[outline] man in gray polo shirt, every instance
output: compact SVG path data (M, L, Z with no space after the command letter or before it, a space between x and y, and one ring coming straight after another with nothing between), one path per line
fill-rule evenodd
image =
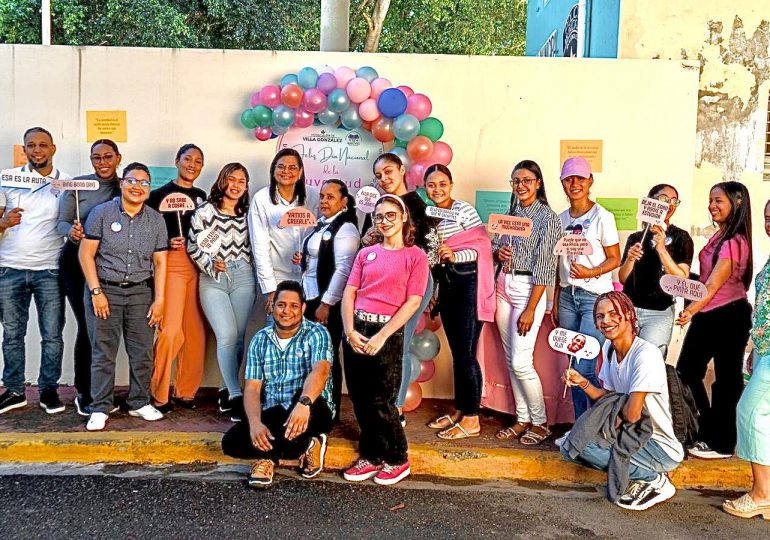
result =
M149 389L152 371L154 327L160 324L163 315L168 241L164 220L159 213L145 205L150 189L150 175L146 165L132 162L125 167L121 186L121 196L95 207L90 213L85 226L85 237L81 242L79 257L86 280L85 302L89 309L89 325L93 354L91 374L92 411L87 424L89 432L103 429L113 406L113 394L116 360L121 333L124 338L130 369L130 384L127 402L130 415L150 421L161 419L163 415L151 405Z

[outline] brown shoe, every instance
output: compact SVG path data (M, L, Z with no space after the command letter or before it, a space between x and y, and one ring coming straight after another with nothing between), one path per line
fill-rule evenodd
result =
M305 478L312 478L318 475L323 469L325 455L327 447L327 434L321 434L317 437L311 438L309 445L307 449L300 459L302 466L301 475Z
M266 459L256 461L252 466L248 481L249 487L260 488L265 488L271 485L273 481L274 471L274 464L272 460Z

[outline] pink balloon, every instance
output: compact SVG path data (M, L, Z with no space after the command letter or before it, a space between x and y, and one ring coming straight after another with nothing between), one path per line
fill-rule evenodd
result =
M414 382L421 383L426 382L432 378L435 373L436 368L434 360L430 360L421 362L421 366L420 374Z
M406 179L409 187L413 188L423 186L424 184L424 173L425 171L431 163L424 161L416 161L411 164L406 175Z
M321 91L313 87L305 92L303 101L304 107L308 111L314 113L318 113L324 110L327 106L328 101L326 95Z
M272 130L268 127L257 127L254 130L255 139L256 138L261 141L265 141L270 139L272 134Z
M412 88L408 86L404 85L403 85L396 87L404 93L407 98L408 98L414 94L414 92Z
M415 333L416 334L422 331L426 326L426 317L425 313L423 313L418 320L416 328Z
M337 68L334 72L337 82L337 88L345 88L350 81L356 77L355 71L348 67L341 66Z
M453 156L453 152L450 146L446 143L441 141L433 142L433 152L430 157L430 161L435 163L439 163L445 165L449 165L452 160Z
M440 315L436 315L435 318L426 317L426 328L431 331L436 332L442 326Z
M295 112L295 119L292 126L299 128L305 128L309 127L313 124L314 120L314 114L308 111L303 108L298 108Z
M357 77L349 81L345 89L351 102L359 104L369 98L371 93L371 87L368 81L361 77Z
M262 104L259 91L258 91L253 94L252 95L250 99L250 104L252 108L253 108Z
M376 99L369 98L364 101L360 104L358 109L358 113L362 120L370 122L376 120L379 116L379 112Z
M392 87L392 83L388 79L382 78L376 78L371 83L371 97L375 99L386 89Z
M432 109L432 104L429 98L423 94L413 94L407 98L407 106L406 113L411 114L421 121L430 116Z
M275 85L267 85L261 89L260 93L260 97L262 104L270 108L274 108L281 104L281 90L279 86Z

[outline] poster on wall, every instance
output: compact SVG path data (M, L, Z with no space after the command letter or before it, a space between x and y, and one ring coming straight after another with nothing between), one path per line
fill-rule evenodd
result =
M110 139L116 142L127 142L127 118L125 110L98 111L86 110L87 142L93 142L103 138Z
M603 198L599 197L595 201L614 215L618 231L633 231L637 230L637 222L638 198Z
M489 191L476 191L476 195L475 206L481 219L485 223L488 221L491 214L504 214L509 210L511 202L511 192Z
M277 149L292 148L298 151L303 159L307 187L318 190L324 181L331 178L337 178L344 181L353 195L362 187L372 184L373 177L372 168L373 162L383 151L383 143L375 139L370 132L363 129L348 130L343 128L320 125L314 125L308 128L299 130L291 130L278 138Z
M583 157L589 162L593 173L601 173L603 160L603 140L560 140L560 163L564 163L565 160L572 157Z

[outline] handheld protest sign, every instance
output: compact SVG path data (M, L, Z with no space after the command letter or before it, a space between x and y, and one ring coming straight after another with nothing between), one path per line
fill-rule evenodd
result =
M305 208L293 208L285 213L281 218L279 222L279 227L283 228L290 227L304 227L315 226L317 222L315 215L310 211Z
M523 237L529 237L532 232L532 220L528 218L501 214L490 214L487 226L487 230L492 233L496 234Z
M553 350L567 354L575 357L578 364L581 359L592 359L599 355L601 350L601 346L598 340L592 336L557 327L552 330L548 337L548 341L549 345Z
M169 212L173 211L177 213L177 217L179 232L179 237L183 236L181 221L181 214L186 211L191 210L195 210L195 204L189 196L181 193L173 193L166 196L161 202L159 209L162 212Z
M217 230L213 228L206 228L196 235L196 243L200 249L209 255L212 256L216 254L221 246L222 240Z
M662 290L668 294L684 298L693 301L698 301L704 299L708 293L706 286L700 281L682 278L671 275L664 275L658 280Z
M584 236L576 234L567 234L558 240L554 248L554 254L561 256L574 257L582 255L589 255L593 254L593 248L589 241Z
M643 198L640 202L637 215L637 220L646 224L645 230L641 240L642 245L650 228L655 225L666 228L665 219L670 207L669 203L666 203L653 198Z
M70 179L66 180L58 179L54 179L52 182L52 187L60 191L71 190L75 191L76 218L78 223L80 223L79 204L79 190L92 191L99 189L99 180L79 179Z
M355 196L355 200L356 208L361 211L368 214L374 211L375 204L380 196L380 192L375 188L371 186L365 186L358 190Z
M433 206L427 206L425 210L427 216L434 218L446 220L455 222L459 221L459 212L456 210L444 208Z
M49 181L48 177L41 176L41 175L12 170L11 168L0 171L0 186L4 188L27 189L32 190L46 185ZM20 198L21 200L21 192L17 202L17 207L21 207Z

